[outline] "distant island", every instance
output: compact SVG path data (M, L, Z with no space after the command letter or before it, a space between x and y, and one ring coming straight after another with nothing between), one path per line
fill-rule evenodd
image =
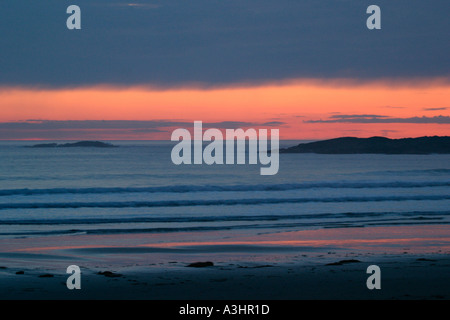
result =
M38 144L30 146L28 147L35 148L56 148L77 147L85 147L106 148L110 148L117 147L115 145L98 141L78 141L80 142L68 143L59 144L57 143L52 143Z
M280 153L306 153L329 154L450 154L450 136L433 136L431 137L408 138L396 139L391 139L383 137L360 138L350 137L344 137L314 142L300 144L292 147L280 149Z

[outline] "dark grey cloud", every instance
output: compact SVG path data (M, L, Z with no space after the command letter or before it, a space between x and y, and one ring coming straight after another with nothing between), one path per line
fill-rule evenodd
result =
M329 118L336 119L364 119L381 118L385 118L389 116L381 115L372 115L368 114L354 115L344 115L338 114L340 115L334 115Z
M66 0L1 0L0 5L0 85L12 86L17 85L47 87L88 86L98 84L128 85L145 84L164 87L200 83L207 86L246 82L258 82L296 78L354 78L362 80L385 78L396 79L401 78L450 77L450 43L448 39L450 2L446 0L435 0L431 3L423 0L376 0L382 11L382 29L370 31L366 28L366 9L373 2L366 0L301 0L154 0L150 1L96 0L76 0L82 11L82 29L69 31L66 27L66 8L75 2Z
M331 119L321 120L305 120L304 123L406 123L419 124L423 123L442 124L450 124L450 116L444 116L426 117L424 116L420 117L398 118L383 116L377 116L369 117L365 115L360 116L354 115L344 115L340 117L331 117Z
M117 3L111 2L113 3L108 3L100 4L106 7L108 6L115 7L113 6L124 7L140 9L157 9L161 7L163 5L159 4L152 3L132 2L127 2L129 1L122 3ZM100 5L99 3L93 2L95 6L95 4Z
M445 110L449 109L445 107L441 107L439 108L423 108L424 111L437 111Z
M282 121L268 121L270 122L266 122L262 124L262 126L266 126L273 127L282 126L286 125L286 123Z
M136 120L25 120L27 121L9 122L0 123L0 130L58 130L65 129L63 130L104 129L113 129L117 130L126 129L152 129L177 126L187 125L187 122L177 121L155 120L144 121Z
M146 121L134 120L28 120L26 121L10 122L0 123L0 140L13 139L70 139L75 137L80 138L96 138L97 135L116 137L118 138L129 135L139 138L139 134L160 133L169 133L175 128L193 128L194 123L186 121L158 120L150 120ZM220 122L203 122L203 128L232 129L254 127L276 127L286 123L276 121L263 123L255 122L225 121Z
M12 122L6 122L0 123L0 130L35 130L84 129L152 129L178 127L192 127L195 122L168 120L35 120L29 119L31 120ZM262 123L256 122L228 121L223 121L219 122L203 122L202 125L206 128L229 128L231 129L243 127L257 126L274 126L283 125L286 123L279 121L275 121Z

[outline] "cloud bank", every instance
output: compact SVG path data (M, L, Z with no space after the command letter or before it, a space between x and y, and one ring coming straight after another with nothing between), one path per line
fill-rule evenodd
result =
M44 139L55 140L74 139L74 137L90 139L100 137L118 138L122 137L137 138L142 138L142 134L161 133L168 133L172 132L174 128L184 128L189 129L193 127L193 122L183 121L159 120L150 120L146 121L134 120L26 120L28 121L8 122L0 123L0 140L17 139ZM220 122L203 122L203 128L232 129L254 127L277 127L286 123L279 121L275 121L262 123L256 122L228 121Z
M381 115L335 115L329 118L331 119L321 120L305 120L304 123L399 123L422 124L450 124L450 116L443 116L425 117L427 116L418 117L398 118Z
M450 43L448 39L450 2L446 0L433 0L432 4L422 0L376 0L382 11L382 30L371 31L366 28L366 9L372 3L358 0L339 1L331 0L312 1L270 0L237 0L217 1L155 0L150 3L142 1L76 0L82 15L82 30L70 30L66 29L66 9L72 2L64 0L48 0L42 1L17 0L0 2L0 53L0 86L67 87L106 84L125 86L145 84L167 87L199 83L210 85L241 83L254 83L303 78L321 79L344 78L367 80L380 79L450 78Z

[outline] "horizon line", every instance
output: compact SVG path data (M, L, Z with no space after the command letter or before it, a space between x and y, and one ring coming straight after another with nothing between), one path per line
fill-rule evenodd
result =
M0 139L0 141L147 141L170 142L176 143L180 141L172 141L169 139ZM377 137L395 140L412 138L435 137L450 137L450 136L446 135L431 135L411 136L407 136L399 138L391 138L384 136L374 135L366 137L346 136L339 136L330 138L316 139L307 138L279 139L279 141L319 141L335 139L342 138L356 138L365 139ZM197 140L191 139L191 141L202 141L204 140ZM232 139L235 140L249 140L247 139ZM227 138L222 140L227 141ZM205 142L209 142L211 141L203 141Z

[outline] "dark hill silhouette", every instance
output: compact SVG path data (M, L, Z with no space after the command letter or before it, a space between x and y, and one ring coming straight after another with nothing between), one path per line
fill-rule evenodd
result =
M37 144L29 147L36 148L55 148L76 147L88 147L105 148L118 147L116 146L111 144L98 141L81 141L73 143L69 143L59 144L55 143Z
M330 154L419 154L450 154L450 137L446 136L440 137L434 136L432 137L406 138L400 139L391 139L383 137L360 138L350 137L344 137L302 144L288 148L280 149L280 153L307 153Z

